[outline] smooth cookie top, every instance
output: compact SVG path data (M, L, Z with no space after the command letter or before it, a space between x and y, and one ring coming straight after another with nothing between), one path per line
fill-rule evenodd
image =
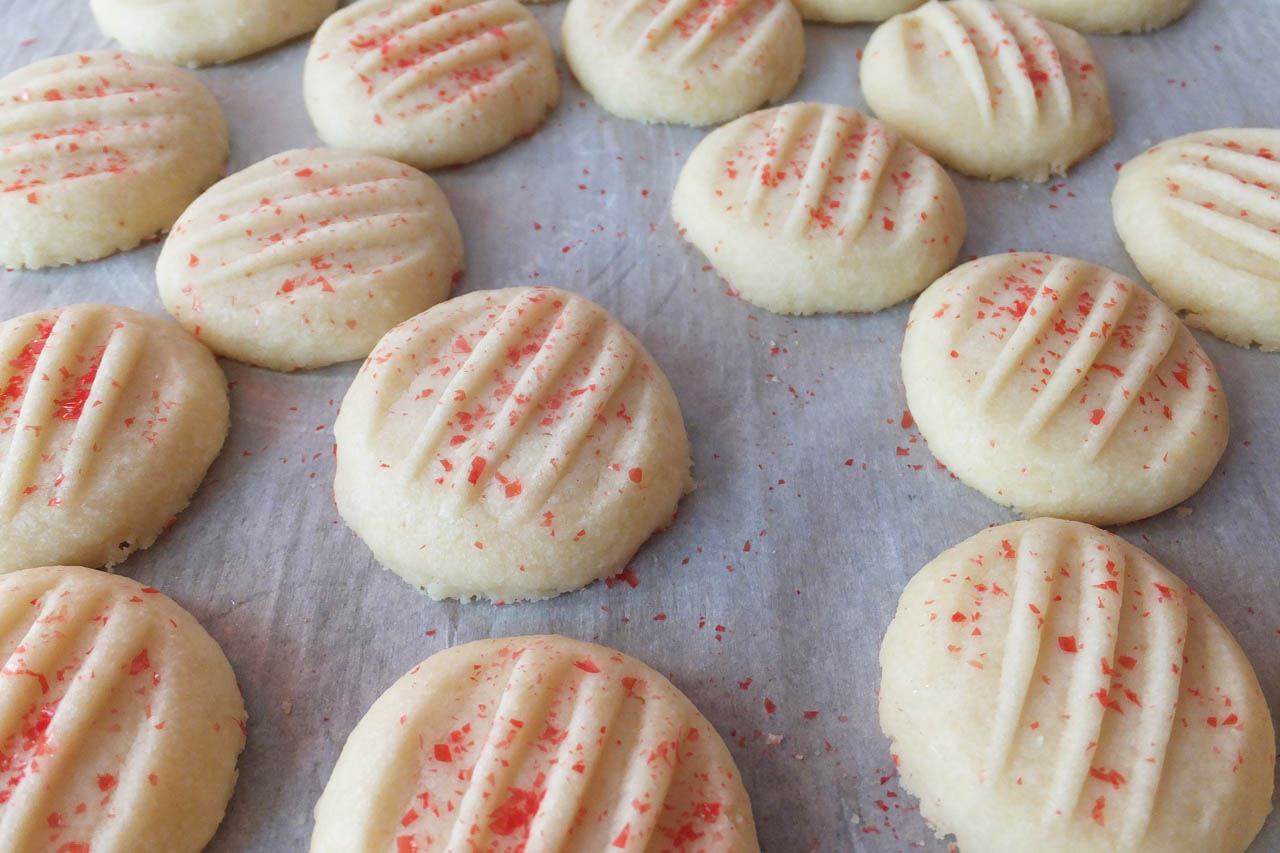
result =
M736 767L718 734L681 692L649 666L611 649L558 636L532 636L476 641L433 655L381 695L350 735L317 807L311 852L381 849L409 850L574 851L714 850L729 853L758 853L750 804Z
M963 851L1243 851L1261 828L1270 806L1276 752L1271 718L1254 672L1232 636L1197 594L1142 550L1090 525L1045 518L988 529L947 551L921 570L906 587L881 647L880 717L905 787L919 797L921 813L940 833L953 833Z
M1088 0L1020 0L1019 4L1038 15L1061 23L1083 32L1098 33L1143 32L1162 27L1177 19L1189 9L1194 0Z
M1053 515L1104 524L1118 524L1152 515L1185 500L1205 482L1225 448L1228 430L1227 404L1216 369L1172 309L1131 281L1107 269L1070 258L1034 253L1009 253L982 258L959 267L934 283L914 304L903 344L902 367L908 405L933 454L961 479L998 502L1032 515Z

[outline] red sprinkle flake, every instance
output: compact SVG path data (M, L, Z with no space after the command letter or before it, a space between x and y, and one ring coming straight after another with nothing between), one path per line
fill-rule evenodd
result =
M53 812L47 816L48 827L52 828L65 828L67 825L59 812Z
M630 827L628 822L622 829L615 838L612 843L612 846L616 848L623 849L627 846L629 831Z
M451 750L448 744L438 743L434 745L434 757L437 761L451 763L453 759Z
M1137 662L1133 657L1121 655L1117 659L1118 664L1126 669L1131 670L1135 668Z
M1111 785L1118 790L1122 784L1126 784L1126 780L1122 774L1118 771L1113 769L1109 771L1104 768L1094 767L1090 767L1090 775L1094 778Z
M1099 408L1092 411L1090 418L1091 423L1095 425L1099 425L1105 416L1105 410Z
M1066 636L1058 636L1057 641L1058 645L1061 650L1068 653L1076 653L1078 649L1076 638L1072 635Z
M587 673L596 674L601 672L600 669L590 658L586 658L575 662L575 666Z
M192 252L189 259L189 267L193 268L199 265L199 257Z
M1005 539L1001 541L1001 548L1003 549L1000 555L1006 559L1012 559L1016 557L1016 551L1011 544L1009 540ZM1039 612L1038 610L1034 612Z
M473 485L477 483L480 476L483 472L487 463L486 458L477 456L473 458L468 476L468 482Z
M951 619L952 623L962 623L968 621L968 617L960 611L957 611L952 614Z
M545 781L545 774L539 774L530 790L515 788L511 789L505 802L492 813L489 829L499 836L510 836L523 829L527 835L529 827L539 808L545 792L537 790Z
M306 178L310 177L315 173L309 168L303 168L294 172L294 175L299 178Z
M99 774L97 777L97 784L100 790L104 792L116 787L117 781L115 776L111 774Z
M629 470L628 474L630 479L633 483L639 483L642 481L643 471L641 467L634 467Z
M28 203L33 204L39 204L39 198L37 193L33 191L27 194L26 199Z
M1105 797L1100 795L1095 802L1091 810L1091 816L1094 822L1101 826L1105 826L1104 810L1105 806Z
M418 848L415 839L409 835L397 836L396 853L418 853Z
M154 773L150 773L148 776L149 783L153 786L158 786L158 776Z
M911 428L914 424L914 420L909 410L903 410L903 411L900 423L901 428L905 430Z
M764 698L764 708L767 714L773 714L777 709L776 705L773 701L768 698Z
M890 232L894 231L895 227L895 222L891 219L886 216L882 218L882 223L883 229Z
M507 484L505 488L505 496L508 498L513 498L519 496L522 492L522 485L518 479Z
M148 654L148 650L145 648L130 662L129 675L135 675L151 667Z
M958 359L959 355L957 350L952 349L949 354L952 359Z
M819 716L819 712L815 710L810 710L806 711L803 711L802 714L805 720L814 720Z
M665 613L658 613L653 617L653 621L666 621L668 617Z

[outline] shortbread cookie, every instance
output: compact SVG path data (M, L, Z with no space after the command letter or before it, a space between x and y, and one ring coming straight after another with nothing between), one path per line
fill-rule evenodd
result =
M447 200L432 179L411 167L374 155L334 149L284 151L218 183L193 203L176 223L160 255L156 275L164 305L186 329L219 354L281 370L317 367L366 356L390 327L443 300L462 271L463 243Z
M799 314L820 312L880 310L920 291L950 267L965 237L965 220L961 201L949 176L933 159L885 126L847 107L799 102L751 114L711 132L693 151L681 172L673 195L672 211L681 233L706 255L717 269L746 300L776 312Z
M658 3L647 0L570 0L563 19L562 40L565 58L579 83L609 112L628 119L698 125L720 123L742 115L766 103L780 100L794 88L803 67L804 43L801 18L789 0L742 0L735 2L680 0Z
M963 851L1081 853L1124 850L1187 853L1244 851L1270 811L1276 752L1271 718L1254 672L1236 641L1200 597L1154 559L1120 538L1086 524L1041 518L985 530L946 552L923 568L907 585L881 647L880 719L905 788L920 798L920 813Z
M186 205L221 175L229 149L226 122L213 96L194 77L167 63L119 52L93 51L46 59L0 78L0 266L37 268L99 258L137 245L143 240L171 226Z
M559 100L559 83L549 40L534 16L515 0L361 0L328 17L315 36L305 64L304 91L307 109L321 138L331 145L370 151L426 169L469 162L503 148L518 137L532 132Z
M640 343L608 313L587 299L549 287L473 292L444 303L396 327L375 347L344 399L335 426L337 461L335 495L340 513L381 562L434 597L523 599L553 596L618 572L653 531L671 521L678 499L692 488L690 450L679 407L668 381Z
M1195 0L1021 0L1018 4L1039 15L1084 32L1099 33L1142 32L1163 27L1183 15Z
M750 804L735 763L718 734L681 692L654 669L615 650L559 636L531 636L474 641L431 656L380 696L350 735L316 809L311 853L382 849L409 850L563 851L569 853L679 849L752 853L759 851Z
M867 44L861 68L861 87L866 100L879 117L949 166L971 175L994 180L1012 177L1040 182L1059 174L1112 138L1112 122L1106 81L1093 50L1081 35L1059 24L1044 22L1014 4L981 0L930 1L915 11L893 18L875 30Z
M902 351L902 371L909 407L933 454L961 479L992 499L1029 515L1052 515L1103 524L1117 524L1149 516L1185 500L1205 482L1225 449L1228 430L1227 404L1218 375L1203 350L1169 307L1129 280L1109 270L1074 259L1034 253L1011 253L986 257L961 266L933 284L913 305Z
M1112 199L1115 225L1136 266L1166 302L1183 314L1187 322L1244 347L1255 343L1265 350L1280 350L1280 161L1280 129L1223 129L1196 133L1169 140L1128 162L1121 171Z
M229 425L226 380L211 353L175 324L131 309L108 305L75 305L25 315L0 324L0 543L0 573L58 562L108 567L152 543L190 499L224 440Z
M0 847L9 851L58 851L62 853L199 852L209 840L222 818L236 779L236 760L245 742L246 713L232 669L219 646L189 613L158 591L127 578L83 567L31 568L0 577L0 652L7 664L0 671L0 745L6 782L0 800Z
M105 34L117 40L127 49L168 61L191 66L198 66L231 61L257 52L313 30L337 7L336 0L139 0L91 0L90 6L99 25Z
M843 23L877 22L920 6L923 0L794 0L794 5L806 21Z

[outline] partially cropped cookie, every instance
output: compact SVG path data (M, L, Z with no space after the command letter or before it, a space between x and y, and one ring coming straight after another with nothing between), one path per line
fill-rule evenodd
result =
M643 542L672 518L679 498L692 488L690 450L678 403L667 380L643 346L611 314L585 298L549 287L472 292L444 303L392 329L369 356L344 399L335 426L337 461L335 495L339 512L383 564L435 598L531 599L556 595L619 572Z
M1097 58L1087 41L1074 30L1043 20L1014 4L981 0L932 0L916 10L893 18L877 28L866 45L861 68L861 90L877 116L949 166L974 176L996 180L1010 177L1041 182L1060 174L1112 138L1112 122L1107 85Z
M374 155L335 149L298 149L263 160L211 187L184 212L164 244L156 269L160 295L171 315L217 353L274 369L310 368L365 357L389 328L446 298L464 263L461 236L446 198L430 177L408 166Z
M329 145L370 151L425 169L471 162L504 147L517 138L532 132L559 100L559 83L549 40L532 13L513 0L360 0L329 17L315 34L303 70L306 106L321 138Z
M1187 322L1244 347L1256 344L1268 351L1280 350L1280 160L1280 129L1222 129L1195 133L1165 141L1124 165L1112 197L1115 225L1134 263L1163 299L1183 315Z
M609 112L627 119L695 125L718 124L785 97L795 87L804 63L804 42L801 17L789 0L747 0L713 3L702 0L672 0L663 4L643 0L570 0L563 18L562 39L565 57L579 83Z
M913 305L902 349L903 380L910 409L933 454L962 480L994 500L1029 515L1052 515L1103 524L1118 524L1150 516L1185 500L1205 482L1225 449L1228 431L1227 404L1216 369L1172 309L1131 281L1110 270L1070 258L1034 253L1009 253L982 258L955 269L929 287Z
M1151 556L1113 535L1085 524L1042 518L986 530L947 551L922 569L907 585L881 647L880 718L904 786L919 798L921 813L940 835L953 834L964 851L1072 853L1139 851L1240 853L1248 847L1270 811L1276 755L1272 721L1254 671L1235 640L1201 598Z
M753 113L711 132L692 152L681 172L672 199L672 213L683 235L706 255L716 269L746 300L776 312L797 314L880 310L920 291L950 267L964 239L966 217L951 177L930 157L879 122L849 108L825 104L797 103Z
M1183 15L1195 0L1078 0L1022 0L1018 4L1037 14L1084 32L1101 33L1143 32L1163 27Z
M186 505L224 441L228 426L227 380L210 352L175 324L125 307L85 304L31 313L0 324L0 543L0 572L58 563L110 566L152 543Z
M336 8L337 0L165 0L91 0L90 6L99 25L106 35L119 41L126 49L182 65L197 66L231 61L257 52L313 30Z
M196 853L210 840L222 817L236 780L236 760L245 742L246 714L233 671L218 644L189 613L162 594L131 579L81 567L41 567L0 576L0 656L7 662L0 674L0 741L6 781L0 801L0 848L11 851L47 850L62 853L161 851Z
M678 689L652 668L615 650L559 636L532 636L483 640L458 646L430 657L385 691L351 733L316 809L311 853L382 849L402 850L595 851L697 850L755 853L759 850L750 804L734 761L716 731Z
M229 148L226 122L212 94L192 76L167 63L113 51L91 51L45 59L0 78L0 266L37 268L99 258L130 248L171 226L186 205L221 175Z
M924 0L794 0L794 4L805 21L844 23L854 23L882 21L894 15L908 11L920 5Z

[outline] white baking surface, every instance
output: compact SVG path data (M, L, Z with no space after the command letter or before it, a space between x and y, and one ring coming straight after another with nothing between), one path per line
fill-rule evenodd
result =
M672 380L689 426L698 485L667 532L651 540L631 563L638 585L600 583L548 602L502 606L433 602L379 566L337 516L331 496L334 415L357 364L288 376L223 360L232 388L232 433L192 503L153 547L118 568L165 591L196 615L223 646L242 684L250 720L238 787L210 851L305 850L314 805L348 732L374 699L413 664L450 645L489 636L557 632L619 648L669 674L725 737L745 776L765 851L944 849L898 786L876 716L879 641L903 585L924 562L983 527L1015 517L939 470L915 430L901 426L905 405L897 361L908 305L875 314L798 319L769 314L737 299L676 232L667 209L678 169L704 130L639 124L605 115L572 81L561 60L563 101L535 135L475 165L433 173L453 204L469 253L462 291L526 284L551 284L586 294L612 311L645 343ZM1280 126L1280 1L1200 0L1184 21L1146 36L1090 37L1111 83L1117 137L1064 179L1043 185L957 179L970 220L962 258L1011 249L1038 249L1076 256L1136 275L1111 225L1109 198L1116 165L1166 137L1221 126ZM1193 585L1231 628L1255 666L1273 713L1280 705L1280 356L1242 350L1197 332L1221 372L1233 413L1230 446L1217 472L1187 507L1117 529ZM286 148L318 144L300 95L305 39L245 61L197 72L228 114L234 171ZM115 302L164 315L152 278L158 242L102 261L40 272L0 272L0 318L77 301ZM63 52L108 47L83 0L0 0L0 73ZM857 84L858 54L872 27L809 26L806 71L793 99L825 100L865 109ZM1280 816L1274 813L1252 850L1280 850ZM533 9L558 43L563 4Z

